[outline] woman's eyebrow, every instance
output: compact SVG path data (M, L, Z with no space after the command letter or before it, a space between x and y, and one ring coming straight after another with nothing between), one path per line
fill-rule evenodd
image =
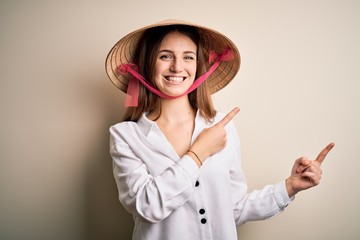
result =
M165 49L162 50L160 50L159 53L165 53L163 52L168 53L172 53L173 55L174 51ZM194 54L196 57L196 53L190 50L182 52L185 54Z

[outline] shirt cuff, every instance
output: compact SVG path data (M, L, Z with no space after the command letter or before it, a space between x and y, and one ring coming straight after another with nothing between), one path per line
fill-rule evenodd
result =
M289 197L287 192L286 187L285 181L283 181L275 185L274 186L274 196L279 208L279 209L283 210L295 199L295 195L291 198Z
M186 155L184 155L177 164L183 169L190 178L193 183L195 183L198 179L200 174L200 170L196 163L195 162L190 156Z

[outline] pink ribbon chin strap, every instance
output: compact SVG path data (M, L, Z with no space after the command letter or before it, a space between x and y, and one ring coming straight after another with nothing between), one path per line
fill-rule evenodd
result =
M200 85L215 71L222 61L230 61L234 59L234 56L230 48L226 48L222 53L218 54L211 50L209 57L209 63L213 63L207 72L206 72L194 81L194 82L187 91L182 94L178 96L170 96L165 94L152 86L145 80L143 76L138 73L138 67L134 64L131 63L127 64L123 64L119 65L117 69L120 74L124 75L128 73L132 75L129 80L125 102L125 107L134 107L138 106L139 85L139 81L148 89L155 94L162 98L168 99L172 99L176 98L181 97L188 94L194 90Z

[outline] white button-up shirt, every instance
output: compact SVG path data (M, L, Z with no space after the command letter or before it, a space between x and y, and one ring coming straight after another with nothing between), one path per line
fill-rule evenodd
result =
M231 121L226 127L228 143L224 149L206 159L200 169L189 155L179 157L156 123L150 120L144 115L136 122L123 122L110 127L110 152L113 159L113 171L118 189L120 202L133 215L135 223L133 239L140 240L156 240L161 239L178 240L199 239L233 240L237 239L236 225L242 224L247 221L265 219L277 215L293 200L288 197L284 181L275 185L269 185L260 190L247 193L247 183L240 164L240 144L236 129ZM202 130L213 125L222 119L225 115L219 112L212 123L207 122L198 112L195 121L195 126L192 138L192 144Z

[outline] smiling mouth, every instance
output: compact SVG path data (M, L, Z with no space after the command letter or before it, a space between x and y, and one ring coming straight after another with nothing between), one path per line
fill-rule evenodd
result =
M173 76L166 76L165 79L170 82L177 83L179 83L185 80L186 78L187 77Z

